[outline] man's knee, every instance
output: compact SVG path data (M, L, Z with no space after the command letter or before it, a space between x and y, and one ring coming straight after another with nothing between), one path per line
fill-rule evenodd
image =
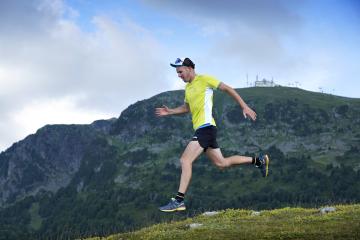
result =
M182 167L182 168L187 167L191 167L192 166L192 162L185 158L180 158L180 163Z
M224 159L221 159L214 161L215 166L219 168L220 170L224 170L223 169L228 167L227 161Z

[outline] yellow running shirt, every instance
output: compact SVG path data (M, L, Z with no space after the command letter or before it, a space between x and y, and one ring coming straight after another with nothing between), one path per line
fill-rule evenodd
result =
M212 125L216 126L215 120L212 115L213 99L213 89L217 89L220 83L217 79L207 75L196 75L194 79L189 83L188 82L185 88L185 102L189 105L192 116L193 127L195 130L201 126L206 124L208 125Z

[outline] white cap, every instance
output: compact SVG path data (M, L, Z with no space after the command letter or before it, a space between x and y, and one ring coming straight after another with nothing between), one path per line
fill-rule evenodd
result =
M178 58L172 63L169 64L173 67L178 67L183 66L192 67L193 69L195 68L195 64L188 58Z

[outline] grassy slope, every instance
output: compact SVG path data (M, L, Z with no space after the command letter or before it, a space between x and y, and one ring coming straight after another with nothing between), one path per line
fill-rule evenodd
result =
M200 215L196 217L182 221L158 224L135 232L114 235L104 238L108 240L133 239L192 239L277 239L360 239L360 204L353 205L335 205L336 211L322 215L318 209L292 208L286 208L268 211L263 211L257 216L253 216L251 210L237 210L229 209L221 212L214 216L206 216ZM198 223L203 224L201 227L190 229L189 225L193 223ZM102 238L95 237L87 240L97 240Z

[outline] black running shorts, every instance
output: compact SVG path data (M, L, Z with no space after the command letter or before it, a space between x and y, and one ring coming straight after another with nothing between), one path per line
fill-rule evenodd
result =
M201 147L204 148L204 152L210 147L214 149L219 148L218 144L216 140L217 134L217 129L216 127L211 125L212 126L209 126L197 129L192 139L192 141L198 141Z

